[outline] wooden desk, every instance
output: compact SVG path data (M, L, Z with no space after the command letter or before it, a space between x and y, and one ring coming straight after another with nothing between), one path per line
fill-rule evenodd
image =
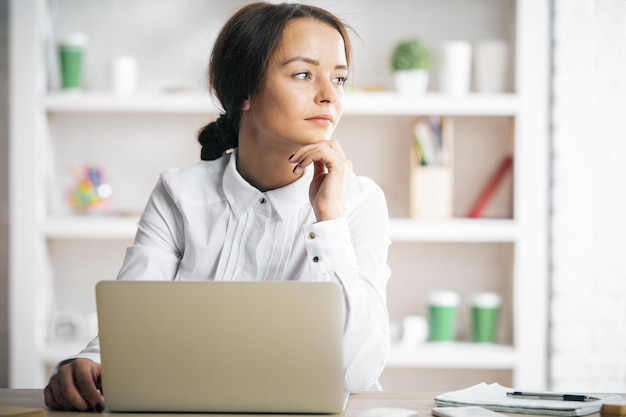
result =
M418 411L420 417L430 417L432 407L434 407L434 398L442 392L428 392L422 391L408 392L381 391L383 392L364 392L350 397L346 411L338 415L348 417L355 417L363 410L379 407L400 407ZM0 405L8 405L41 408L46 409L49 417L94 417L99 415L93 412L85 413L48 410L44 402L43 391L38 389L0 389ZM106 415L117 417L161 417L178 415L188 417L196 414L176 414L170 413L166 414L134 413L102 413ZM511 416L526 417L528 415L513 414L507 414ZM599 413L595 413L585 417L599 417ZM238 414L226 414L225 417L232 417ZM261 417L269 417L269 414L262 414ZM281 414L280 417L286 417L289 415ZM254 416L251 414L246 414L242 416ZM219 416L219 414L211 414L211 416Z
M420 417L430 416L430 410L434 405L434 398L440 392L408 392L404 393L398 392L366 392L350 396L347 408L343 415L347 417L355 417L361 410L377 407L402 407L419 411ZM99 415L93 412L88 413L57 411L48 410L44 402L43 391L38 389L0 389L0 405L9 405L40 408L46 409L49 417L94 417ZM118 417L129 416L135 417L139 416L146 417L150 416L161 417L174 414L145 414L103 413L107 415ZM185 417L193 416L195 414L184 414ZM228 414L227 417L232 417L236 414ZM263 417L270 417L264 413Z

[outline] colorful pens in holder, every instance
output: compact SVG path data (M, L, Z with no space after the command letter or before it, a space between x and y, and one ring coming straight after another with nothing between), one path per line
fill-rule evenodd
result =
M110 185L105 182L102 169L95 166L85 166L82 171L81 175L69 196L70 203L77 213L102 213L109 212L111 208L109 199L112 193Z

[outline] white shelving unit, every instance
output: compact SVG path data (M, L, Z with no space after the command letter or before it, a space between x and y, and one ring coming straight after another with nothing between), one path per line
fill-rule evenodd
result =
M444 279L421 277L413 282L406 271L423 270L424 265L414 266L413 254L435 246L444 257L425 261L431 273L439 263L454 264L466 252L488 252L477 261L481 263L478 273L486 272L488 284L510 292L510 305L503 319L508 332L501 345L478 345L469 343L429 344L407 350L394 347L388 362L390 368L423 369L509 369L514 385L543 389L546 383L547 281L546 236L547 202L547 32L548 6L542 3L510 0L504 6L514 10L515 93L493 95L473 94L456 98L432 92L418 99L389 92L355 92L347 96L342 132L361 174L371 176L380 183L390 200L392 281L402 284L389 294L390 313L403 315L409 308L393 310L400 293L423 292L441 282L454 280L458 271L442 272ZM13 73L11 146L11 227L11 386L16 387L40 387L46 382L45 367L76 351L76 341L50 343L45 332L51 291L60 299L74 281L61 275L74 275L67 267L73 252L89 247L119 247L120 259L109 260L118 267L126 244L133 239L140 206L128 216L78 216L62 210L50 202L50 176L56 173L49 160L78 151L62 142L68 137L72 139L90 126L115 132L118 119L122 128L150 129L151 123L194 125L218 111L207 93L175 94L142 93L125 99L103 92L67 94L45 91L42 34L46 0L12 0L10 17L21 24L11 26L12 42L20 42L11 58ZM512 210L514 215L509 218L466 219L456 218L444 221L419 221L406 218L402 188L395 180L405 175L401 168L396 176L388 176L399 164L388 163L370 173L372 158L383 161L376 149L395 148L391 155L406 156L403 140L393 137L408 125L415 116L438 115L457 118L461 127L454 141L462 143L464 134L479 137L503 123L512 131L515 159ZM390 136L362 147L360 135L373 125ZM484 0L477 7L490 8L491 2ZM111 147L129 142L123 137ZM97 132L89 132L97 137L94 142L103 142ZM498 261L510 253L511 261ZM105 260L95 259L96 269ZM405 1L402 7L418 7Z

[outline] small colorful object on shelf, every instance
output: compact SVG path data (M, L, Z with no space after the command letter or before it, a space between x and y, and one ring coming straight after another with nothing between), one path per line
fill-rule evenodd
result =
M95 166L85 166L82 171L81 175L69 196L70 203L76 212L88 214L93 213L105 213L110 211L111 207L109 199L112 193L110 185L105 182L102 169Z

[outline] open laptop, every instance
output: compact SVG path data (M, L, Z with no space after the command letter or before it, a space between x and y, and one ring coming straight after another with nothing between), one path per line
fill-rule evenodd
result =
M338 413L344 408L342 348L343 332L343 308L341 287L335 283L289 282L133 281L102 281L97 284L96 293L102 366L102 383L106 406L111 411L164 412L311 413Z

